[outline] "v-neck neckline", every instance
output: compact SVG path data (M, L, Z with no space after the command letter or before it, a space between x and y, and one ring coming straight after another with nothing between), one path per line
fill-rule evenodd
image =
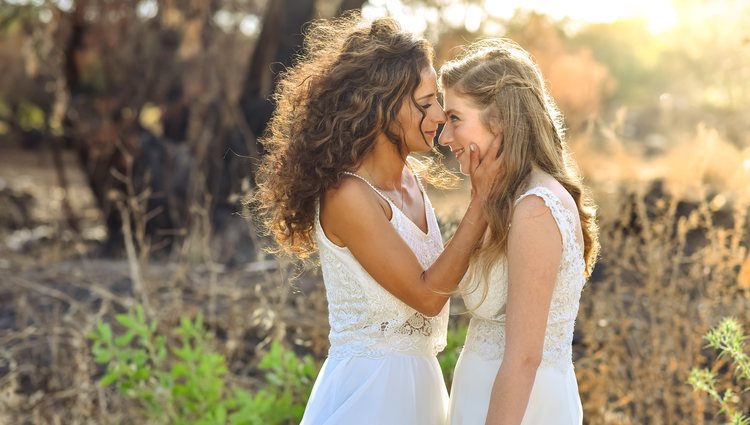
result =
M422 196L423 206L423 213L427 229L426 233L417 223L416 223L403 211L395 205L393 201L387 198L386 199L392 206L395 209L420 233L422 237L428 237L430 234L430 228L428 216L427 211L427 200L425 194L420 184L420 192Z
M430 221L428 217L427 204L427 198L423 187L416 174L412 173L417 183L423 202L423 214L427 228L426 232L403 211L397 206L393 200L379 189L370 181L359 174L347 171L343 171L343 173L352 176L359 178L367 184L384 199L388 202L392 209L392 214L396 214L396 211L402 215L406 221L410 223L420 234L424 238L430 236Z

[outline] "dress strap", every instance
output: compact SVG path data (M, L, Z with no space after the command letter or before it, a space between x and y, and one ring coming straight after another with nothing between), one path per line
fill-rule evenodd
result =
M352 172L346 171L342 171L342 173L359 179L366 183L369 186L379 195L387 201L393 208L397 208L395 202L391 198L381 191L372 183L367 179L360 175Z
M572 247L577 247L582 250L576 236L576 226L577 218L575 213L563 205L562 201L559 198L552 190L544 186L534 186L523 193L515 202L516 205L523 199L531 195L537 196L542 199L551 212L553 217L557 223L558 227L563 238L563 244Z

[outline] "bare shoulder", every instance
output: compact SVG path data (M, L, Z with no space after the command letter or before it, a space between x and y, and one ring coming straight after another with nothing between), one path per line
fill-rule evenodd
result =
M577 206L574 199L561 183L549 174L539 171L534 173L531 179L531 186L537 186L544 187L555 195L565 208L573 210L577 210ZM535 195L533 198L537 198Z
M390 217L390 210L386 202L369 187L365 182L353 177L345 177L338 185L327 190L321 199L320 214L321 224L326 231L332 230L336 235L336 228L351 222L366 222L370 219L385 217L387 221Z
M513 213L512 222L516 223L521 221L534 220L534 221L542 219L546 216L552 219L551 211L543 199L534 195L529 195L520 200L514 209Z
M344 177L339 184L328 189L323 196L321 208L327 210L331 207L342 206L358 204L369 201L371 197L367 190L372 191L361 181L359 181L352 177Z
M513 211L509 236L509 254L518 253L517 249L534 249L537 257L541 255L540 246L558 248L561 242L562 236L553 212L545 199L536 194L529 194L518 201Z
M372 206L382 206L374 209L381 212L387 205L385 201L371 188L365 182L354 177L344 177L338 185L327 190L323 197L321 204L321 214L326 214L330 212L342 212L348 214L373 210Z

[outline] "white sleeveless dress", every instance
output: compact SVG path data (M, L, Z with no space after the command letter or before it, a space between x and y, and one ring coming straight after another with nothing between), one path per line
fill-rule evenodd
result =
M546 187L538 186L526 191L515 203L527 196L534 195L540 197L551 211L560 231L563 246L562 258L552 297L545 335L542 362L537 372L523 420L522 425L570 425L582 423L582 408L572 362L572 342L575 320L579 307L580 295L585 282L583 250L576 236L579 223L577 212L566 208L555 194ZM485 423L493 384L502 361L505 345L505 308L508 286L507 259L503 258L493 269L486 299L477 308L482 296L482 290L473 282L462 281L463 298L467 308L474 309L468 330L465 344L456 366L450 396L449 425L481 425Z
M316 236L329 308L330 334L330 347L328 355L315 383L302 420L301 425L369 425L444 425L447 416L448 395L436 355L445 347L449 308L447 304L436 317L426 317L396 298L373 279L357 261L348 249L337 246L328 239L322 229L318 217L316 221ZM423 268L428 268L443 251L442 239L433 209L420 182L428 228L426 234L396 207L391 200L360 176L355 176L365 181L389 203L392 211L391 223L415 254Z

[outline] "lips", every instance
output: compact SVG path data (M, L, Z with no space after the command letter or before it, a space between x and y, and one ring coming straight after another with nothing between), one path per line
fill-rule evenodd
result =
M457 160L458 159L463 155L465 149L463 148L459 148L461 149L453 150L452 151L453 153Z
M424 134L431 138L434 138L436 134L436 131L425 131Z

